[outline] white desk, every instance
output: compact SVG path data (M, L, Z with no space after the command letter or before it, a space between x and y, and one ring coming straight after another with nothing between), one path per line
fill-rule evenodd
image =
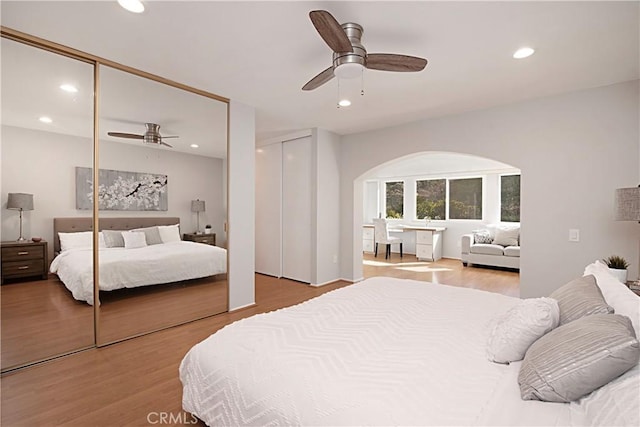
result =
M415 254L418 259L423 260L437 261L442 258L442 235L446 228L442 227L416 226L406 225L397 225L389 228L390 233L415 233L416 237ZM375 244L374 224L363 224L363 251L368 252L374 252Z

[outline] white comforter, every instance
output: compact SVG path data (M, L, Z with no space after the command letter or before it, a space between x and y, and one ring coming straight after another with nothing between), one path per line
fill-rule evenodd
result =
M118 289L160 284L205 277L226 272L226 250L222 248L195 242L179 241L134 249L116 248L99 248L99 282L100 290L108 291ZM93 253L91 249L73 249L63 252L54 259L50 268L51 272L57 274L60 279L72 293L74 298L93 305L93 272L92 261Z
M488 321L496 314L506 312L518 299L486 292L393 278L372 278L292 307L244 319L227 326L191 349L180 364L180 377L183 383L183 408L211 425L369 425L566 425L570 423L569 405L521 400L517 383L518 364L504 365L489 362L485 354Z

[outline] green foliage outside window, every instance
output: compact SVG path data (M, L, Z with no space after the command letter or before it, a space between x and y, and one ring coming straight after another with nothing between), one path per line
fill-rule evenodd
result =
M469 178L467 179L453 179L449 181L450 188L449 193L450 198L449 205L449 219L469 219L482 220L482 178Z
M404 182L386 182L386 218L403 218L403 209L404 187Z
M520 175L505 175L501 177L501 222L520 222Z
M446 179L439 179L437 180L424 180L416 182L416 219L422 219L429 216L432 219L444 219L446 211L445 209L446 199Z

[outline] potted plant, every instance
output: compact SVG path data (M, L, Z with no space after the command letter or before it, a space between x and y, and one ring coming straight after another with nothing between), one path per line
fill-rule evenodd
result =
M205 234L211 234L211 229L212 229L211 225L207 224L205 227Z
M612 275L613 275L621 282L626 284L627 278L627 270L629 263L622 257L614 255L602 260L607 264Z

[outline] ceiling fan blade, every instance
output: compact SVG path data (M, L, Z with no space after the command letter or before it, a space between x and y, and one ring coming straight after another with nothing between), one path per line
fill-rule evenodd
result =
M322 10L317 10L309 12L309 16L315 28L327 45L335 52L353 52L353 48L344 30L336 20L329 12Z
M173 148L173 146L162 141L161 140L160 144L166 146L170 148Z
M334 70L333 66L326 69L317 75L308 82L301 89L307 91L313 90L327 82L331 80L334 76Z
M144 139L144 136L142 135L128 133L114 132L110 132L106 133L110 136L115 137L125 138L136 139Z
M163 134L162 139L173 138L179 138L179 136L164 136Z
M395 54L368 54L366 58L366 68L376 70L400 72L414 72L421 71L427 66L427 60L422 58L412 56Z

